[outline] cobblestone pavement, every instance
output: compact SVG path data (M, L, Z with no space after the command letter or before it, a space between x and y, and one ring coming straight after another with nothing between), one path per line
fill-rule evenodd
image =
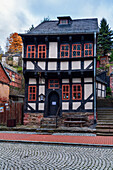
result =
M93 147L88 147L72 146L68 146L48 145L42 145L26 144L0 143L0 170L112 170L113 168L113 148Z

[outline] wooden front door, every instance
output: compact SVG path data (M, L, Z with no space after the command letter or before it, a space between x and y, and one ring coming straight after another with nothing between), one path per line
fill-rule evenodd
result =
M59 108L59 96L57 92L52 92L49 94L48 101L48 116L56 116L58 108Z

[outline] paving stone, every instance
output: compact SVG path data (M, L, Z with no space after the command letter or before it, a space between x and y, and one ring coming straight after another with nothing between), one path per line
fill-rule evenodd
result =
M26 144L22 144L4 143L0 143L0 170L5 170L3 169L10 170L29 170L27 169L34 170L101 170L109 170L113 169L113 148L101 147L96 147L68 146L50 145L46 145Z

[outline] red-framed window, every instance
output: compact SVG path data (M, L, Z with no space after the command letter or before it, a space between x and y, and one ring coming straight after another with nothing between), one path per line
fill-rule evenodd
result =
M60 24L68 24L68 20L66 19L61 19L60 22Z
M93 44L91 43L85 43L84 46L84 56L86 57L90 57L91 56L92 58L93 54Z
M51 89L59 89L59 80L57 79L51 79L49 80L48 81L48 88Z
M72 57L81 57L81 44L72 44Z
M46 58L46 45L44 44L42 45L38 45L38 58Z
M62 85L62 100L69 100L70 98L70 85Z
M77 85L72 85L72 100L81 100L82 98L82 86L79 84L75 84Z
M36 86L29 86L28 89L28 101L36 101Z
M36 49L35 45L27 45L27 53L26 57L29 58L35 58L36 56Z
M60 48L60 58L69 58L69 54L70 48L68 44L64 44L66 45L61 45Z

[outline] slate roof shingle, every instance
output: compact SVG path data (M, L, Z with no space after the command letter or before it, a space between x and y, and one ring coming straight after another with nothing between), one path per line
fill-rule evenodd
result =
M59 21L60 20L52 21L45 21L40 24L32 30L25 34L28 35L56 35L60 34L58 35L67 34L75 34L86 33L84 34L88 33L92 33L97 32L98 34L98 22L97 18L92 18L94 19L80 19L72 20L71 24L65 25L58 25Z

